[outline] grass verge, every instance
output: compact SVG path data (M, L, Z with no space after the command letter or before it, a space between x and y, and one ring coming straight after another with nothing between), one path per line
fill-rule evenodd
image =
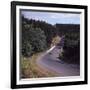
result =
M21 63L20 68L20 72L21 70L20 74L21 78L35 78L46 77L50 77L57 76L57 74L55 72L48 70L45 68L41 67L37 65L36 60L39 60L37 58L41 55L39 52L38 54L34 54L31 58L23 57L21 57L21 61L20 65Z

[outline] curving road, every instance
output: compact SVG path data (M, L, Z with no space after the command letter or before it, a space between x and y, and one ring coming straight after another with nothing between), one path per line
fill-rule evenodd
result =
M37 64L42 67L49 69L47 70L56 71L54 72L58 73L59 76L79 76L80 74L80 69L79 65L71 64L66 63L59 59L58 58L61 48L60 46L55 46L53 47L49 50L42 54L39 58L39 60L37 60Z

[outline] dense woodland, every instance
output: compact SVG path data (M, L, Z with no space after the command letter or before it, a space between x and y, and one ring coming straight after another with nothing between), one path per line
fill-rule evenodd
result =
M80 25L76 25L68 24L64 25L66 24L57 24L56 26L59 32L58 31L59 35L64 36L65 36L64 41L63 50L62 55L59 56L59 58L64 60L65 62L72 63L80 64Z
M35 53L41 52L46 50L46 49L50 48L52 41L53 38L58 35L58 36L63 37L61 36L65 36L64 41L62 56L60 54L59 58L62 59L67 62L71 63L75 63L79 64L80 52L80 25L70 24L58 24L52 25L47 23L43 21L36 20L30 19L28 19L23 16L22 15L21 21L22 21L21 25L22 35L21 33L22 37L22 44L21 49L22 55L26 57L26 56L29 57L33 55Z

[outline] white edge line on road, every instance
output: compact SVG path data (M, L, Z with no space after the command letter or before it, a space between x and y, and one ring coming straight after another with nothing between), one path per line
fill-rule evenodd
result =
M51 52L56 46L51 47L48 51L47 49L46 53L47 53Z

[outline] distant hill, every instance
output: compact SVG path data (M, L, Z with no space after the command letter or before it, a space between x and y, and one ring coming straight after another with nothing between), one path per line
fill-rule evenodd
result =
M55 25L57 29L59 34L61 35L67 33L65 32L72 33L72 32L75 33L80 32L80 25L78 24L57 24Z

